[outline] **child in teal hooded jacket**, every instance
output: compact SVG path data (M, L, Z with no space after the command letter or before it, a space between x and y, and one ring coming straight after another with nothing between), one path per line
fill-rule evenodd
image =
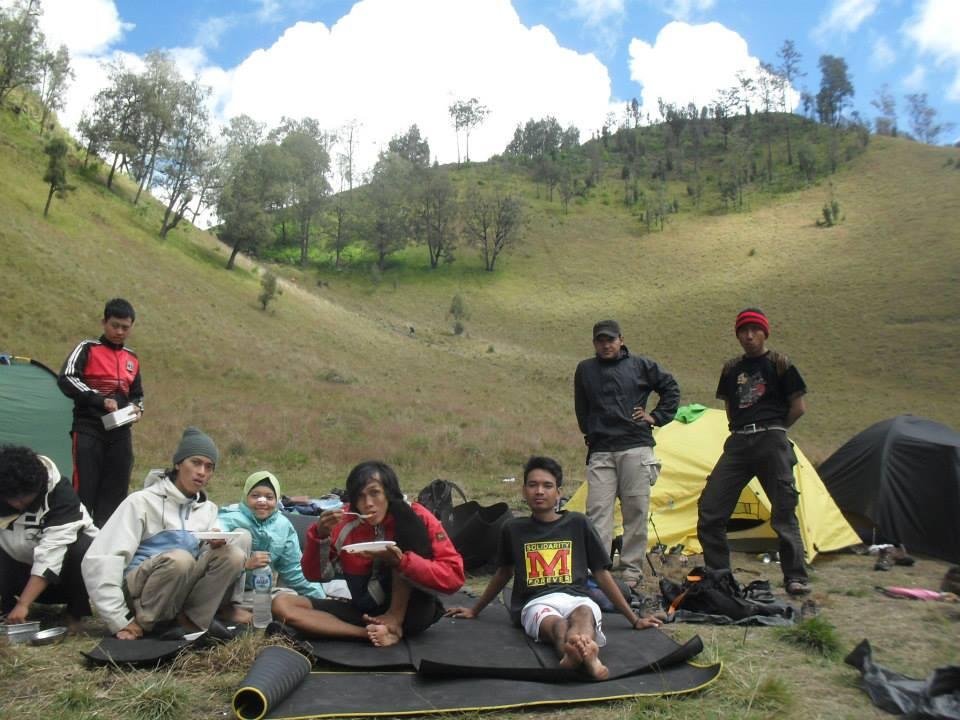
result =
M320 582L309 582L304 576L301 567L302 553L297 533L290 520L278 511L278 502L281 495L279 480L269 471L257 471L249 476L244 485L241 503L221 508L219 512L219 527L225 531L244 529L250 533L252 540L251 552L245 566L248 571L269 564L285 586L304 596L319 599L327 597ZM252 573L247 572L246 589L252 591Z

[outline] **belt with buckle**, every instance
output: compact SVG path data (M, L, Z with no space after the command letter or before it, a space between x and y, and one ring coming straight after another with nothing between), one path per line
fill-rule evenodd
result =
M786 431L786 428L781 426L766 426L754 424L748 424L738 429L734 430L734 434L744 434L748 435L771 430Z

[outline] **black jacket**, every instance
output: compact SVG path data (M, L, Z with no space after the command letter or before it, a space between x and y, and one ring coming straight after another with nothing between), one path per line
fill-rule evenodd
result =
M633 408L640 406L645 408L651 392L656 392L660 399L656 407L651 413L659 427L672 421L680 403L680 388L672 375L649 358L631 355L626 346L622 346L620 358L608 361L594 357L581 361L578 365L574 376L575 408L579 426L585 437L590 452L624 450L636 447L656 445L651 429L647 423L633 421Z

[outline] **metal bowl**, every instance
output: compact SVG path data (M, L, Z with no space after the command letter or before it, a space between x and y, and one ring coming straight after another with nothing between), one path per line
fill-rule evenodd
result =
M37 632L30 637L30 643L35 646L48 645L62 641L67 633L67 627L53 627Z

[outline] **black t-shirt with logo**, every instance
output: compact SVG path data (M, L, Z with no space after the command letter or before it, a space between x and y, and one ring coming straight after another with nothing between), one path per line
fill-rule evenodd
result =
M772 425L783 426L787 416L791 399L806 392L806 386L796 367L782 356L773 355L770 351L756 358L742 356L738 361L729 363L723 368L715 395L728 403L731 431L752 424L767 426ZM779 371L777 365L778 358L781 365Z
M514 624L519 624L522 609L532 598L554 592L563 592L576 595L587 595L586 583L588 572L611 568L610 560L596 531L584 514L571 511L561 511L558 519L551 522L538 521L532 517L514 518L505 523L502 529L497 556L498 566L514 566L514 580L511 595L510 614Z

